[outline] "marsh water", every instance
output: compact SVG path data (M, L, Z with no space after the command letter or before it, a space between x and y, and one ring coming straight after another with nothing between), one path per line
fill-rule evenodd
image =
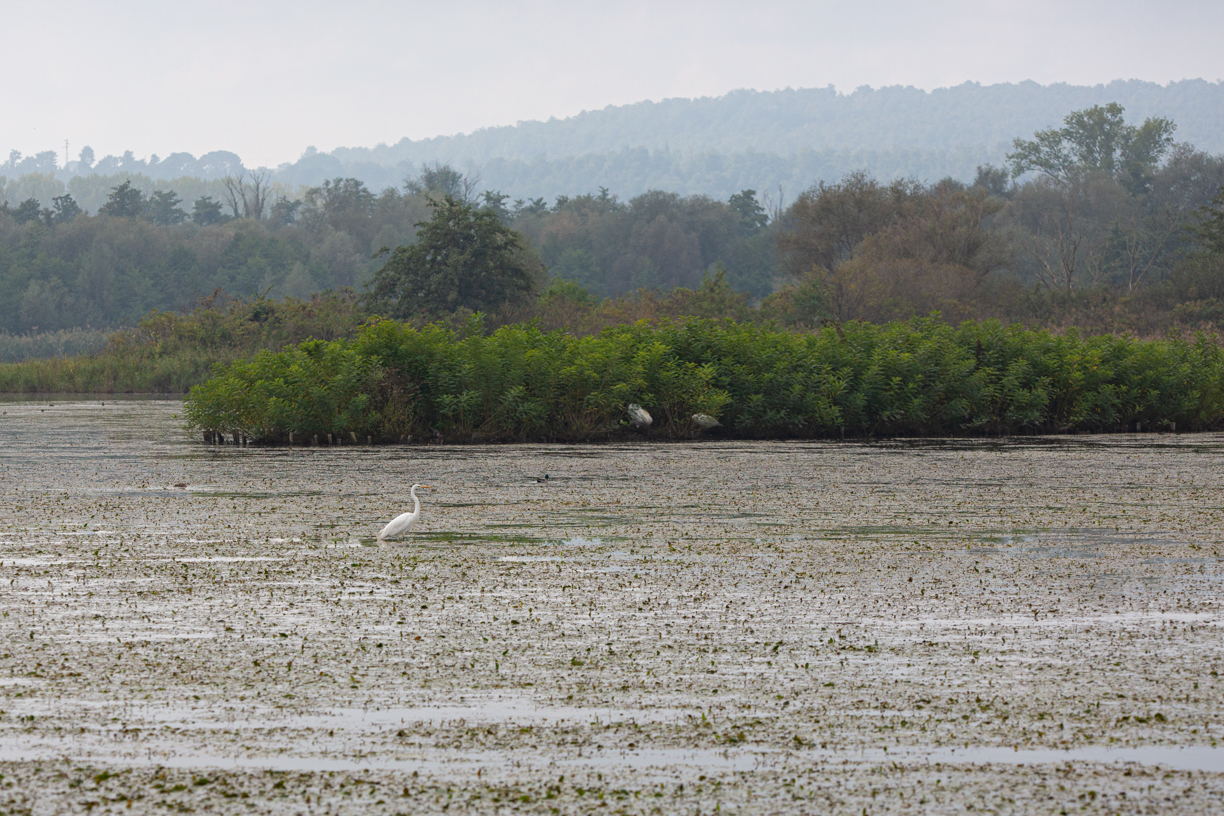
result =
M1148 811L1208 812L1224 808L1221 592L1224 587L1224 436L1178 435L806 443L704 441L684 444L254 448L209 445L184 430L176 400L43 398L0 400L0 808L15 812L221 810L272 812L779 812ZM412 483L428 484L421 520L401 544L377 544L378 529L405 509Z

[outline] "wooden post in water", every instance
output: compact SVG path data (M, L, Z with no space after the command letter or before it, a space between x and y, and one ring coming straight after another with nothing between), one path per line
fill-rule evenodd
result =
M317 434L316 434L312 436L312 446L317 447L319 444L319 439Z
M328 433L327 436L329 446L333 445L333 435L330 433Z

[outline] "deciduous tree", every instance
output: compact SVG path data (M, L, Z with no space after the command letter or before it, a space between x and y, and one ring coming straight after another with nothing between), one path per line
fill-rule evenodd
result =
M1066 182L1074 172L1099 171L1118 177L1133 195L1146 191L1155 168L1172 146L1176 125L1168 119L1152 116L1137 127L1124 122L1124 107L1116 102L1069 113L1065 118L1063 128L1037 131L1032 140L1014 139L1014 152L1007 155L1014 177L1035 171Z
M68 223L83 213L71 194L66 194L53 198L53 204L52 223L57 224Z
M193 222L201 226L207 226L220 223L225 220L222 203L214 201L211 196L203 196L194 202L191 218Z
M99 209L99 213L115 217L138 217L143 213L145 205L143 193L137 188L133 187L130 181L124 181L123 183L112 189L105 204Z
M448 195L431 203L434 213L430 221L418 223L417 239L412 245L396 247L368 287L367 301L372 308L401 318L452 313L461 307L476 311L488 310L525 297L532 288L536 274L519 234L504 226L492 211L474 206Z
M182 223L188 216L186 212L177 206L182 201L174 191L159 191L154 192L146 204L146 216L155 224L166 226Z

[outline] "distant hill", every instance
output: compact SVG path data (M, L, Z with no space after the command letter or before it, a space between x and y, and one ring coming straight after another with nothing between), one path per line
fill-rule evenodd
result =
M760 92L741 89L716 98L678 99L614 106L573 116L373 147L343 147L326 154L310 148L299 160L275 168L275 180L291 188L341 176L359 178L375 190L398 185L428 163L447 163L481 178L480 189L494 189L522 199L587 193L604 187L624 199L653 188L723 198L748 187L787 201L819 179L833 181L854 170L866 170L883 179L905 175L929 182L947 176L969 181L980 164L1002 162L1014 139L1057 124L1070 111L1112 101L1124 104L1130 122L1161 115L1178 123L1177 138L1213 153L1224 152L1224 83L1191 79L1167 84L1122 79L1105 85L966 84L930 91L898 86L841 93L832 88ZM57 170L54 151L0 163L0 176L8 176L10 199L28 189L41 200L46 183L35 179L14 187L16 178L35 173L64 182L73 176L139 174L141 186L190 177L211 181L242 168L236 154L217 150L199 158L180 152L161 160L108 156L88 166L75 162Z
M615 153L627 148L696 153L769 153L787 156L806 150L941 151L963 146L1006 148L1013 139L1059 122L1069 111L1115 100L1125 106L1130 117L1167 116L1179 122L1179 136L1213 152L1224 149L1224 85L1196 79L1168 84L1121 80L1098 86L1042 85L1032 82L983 86L974 82L928 92L911 87L862 88L846 95L830 88L761 92L740 89L717 98L677 99L608 107L564 119L477 130L470 134L411 140L370 148L338 148L331 155L345 163L368 162L383 166L441 160L483 163L493 159L521 160Z
M1112 101L1121 102L1133 122L1151 116L1171 117L1178 125L1177 137L1210 152L1224 152L1224 84L1193 80L1162 84L1121 80L1098 86L969 83L929 92L910 87L862 88L846 95L831 88L763 92L740 90L718 98L676 99L609 107L565 119L478 130L472 133L315 154L279 169L280 177L308 184L350 169L392 184L428 162L447 162L481 176L484 185L522 198L582 193L603 186L624 197L655 188L725 197L745 187L796 192L819 179L833 180L852 170L865 169L880 177L913 176L930 181L947 175L971 180L978 164L1002 162L1014 139L1057 124L1071 111Z

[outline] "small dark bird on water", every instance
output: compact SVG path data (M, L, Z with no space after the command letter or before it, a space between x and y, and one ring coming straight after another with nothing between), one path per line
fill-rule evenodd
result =
M536 482L541 484L545 484L549 482L550 478L548 474L545 474L543 478L536 478Z

